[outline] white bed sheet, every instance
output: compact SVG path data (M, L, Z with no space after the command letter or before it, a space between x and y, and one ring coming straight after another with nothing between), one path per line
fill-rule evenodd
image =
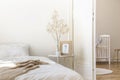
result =
M25 74L21 75L15 78L17 79L14 80L83 80L83 79L79 74L72 70L61 65L56 63L53 61L49 59L44 57L32 56L26 56L22 57L14 57L3 59L0 60L5 61L19 62L29 60L38 60L38 59L42 61L48 62L50 64L48 65L40 65L40 67L36 69L32 70Z

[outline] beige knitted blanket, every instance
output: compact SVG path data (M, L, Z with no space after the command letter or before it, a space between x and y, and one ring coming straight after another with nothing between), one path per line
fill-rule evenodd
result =
M48 64L48 63L40 61L41 60L28 60L28 61L16 63L16 67L11 68L5 67L0 68L0 80L15 80L16 77L23 74L27 73L29 71L34 69L39 68L39 65Z

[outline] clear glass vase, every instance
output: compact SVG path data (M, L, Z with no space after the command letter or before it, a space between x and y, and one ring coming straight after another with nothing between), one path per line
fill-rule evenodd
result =
M60 56L60 49L59 46L60 48L59 41L56 41L56 53L55 51L56 56Z

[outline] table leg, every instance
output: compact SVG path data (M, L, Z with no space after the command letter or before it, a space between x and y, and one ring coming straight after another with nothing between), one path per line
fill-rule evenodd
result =
M74 57L73 55L72 62L72 67L74 71Z
M119 58L118 55L118 51L116 51L117 53L117 64L118 66L118 62Z

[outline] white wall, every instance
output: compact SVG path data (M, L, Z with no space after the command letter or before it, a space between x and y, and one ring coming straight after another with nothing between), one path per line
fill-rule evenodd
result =
M75 69L81 73L84 77L85 80L93 80L92 73L92 59L93 42L92 44L93 39L93 35L92 32L93 34L92 17L92 9L93 3L92 1L94 0L75 0L74 3L74 47L75 59L76 63L75 61L76 65L75 63Z
M47 25L51 18L52 14L55 8L59 13L61 17L65 19L65 21L71 29L71 17L70 0L50 0L52 1L44 0L0 0L0 43L7 42L21 42L29 44L31 47L31 54L34 55L41 55L46 56L49 54L54 54L55 50L55 42L49 33L46 31ZM66 37L63 38L66 39Z
M114 49L116 48L120 48L120 35L119 37L120 33L120 0L97 0L96 7L96 12L97 10L96 15L96 19L97 29L96 27L97 31L97 35L104 34L110 34L111 36L111 50L112 58L117 55L114 54Z

